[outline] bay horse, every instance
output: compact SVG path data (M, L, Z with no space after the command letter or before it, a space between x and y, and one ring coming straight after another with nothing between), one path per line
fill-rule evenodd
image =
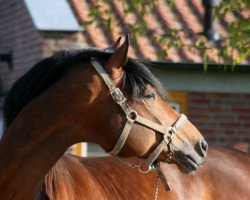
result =
M155 173L151 172L146 174L142 174L126 165L114 157L90 158L83 158L69 154L65 154L53 167L48 173L43 184L42 183L36 200L121 200L125 199L134 200L140 199L147 200L151 200L155 199ZM169 192L165 190L163 184L159 181L158 196L158 200L239 200L250 200L250 158L249 154L233 149L214 146L210 146L205 163L198 170L188 174L184 174L178 169L176 165L161 163L161 170L172 188Z
M46 174L70 146L83 141L97 143L107 152L124 157L133 156L147 159L136 167L141 171L149 171L154 161L175 162L183 172L188 173L195 170L204 163L207 152L208 146L202 135L186 117L173 110L164 99L165 92L159 82L141 62L128 57L129 37L127 36L121 46L119 38L113 47L102 49L91 49L61 51L53 56L40 61L29 71L14 84L4 102L5 131L0 143L0 199L6 200L13 199L23 200L34 199L41 184L44 180Z

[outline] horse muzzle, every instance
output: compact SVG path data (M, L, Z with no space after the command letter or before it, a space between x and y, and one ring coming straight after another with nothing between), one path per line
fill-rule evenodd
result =
M196 170L202 165L204 164L207 154L208 149L208 145L206 141L202 138L199 142L199 143L195 145L193 149L190 152L190 148L185 148L184 150L180 151L176 151L174 154L173 162L177 163L178 167L179 166L181 171L185 173L189 173Z

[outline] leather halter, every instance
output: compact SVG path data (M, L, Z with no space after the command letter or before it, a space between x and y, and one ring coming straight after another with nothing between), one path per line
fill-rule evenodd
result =
M152 164L166 147L168 147L169 151L167 162L168 160L168 163L173 155L173 152L170 145L172 140L173 135L178 131L187 120L187 117L183 114L181 114L180 118L171 126L167 128L159 124L145 118L139 115L136 111L131 109L126 102L127 100L119 88L117 88L109 76L100 63L97 58L91 58L91 62L94 67L98 73L102 78L108 87L111 95L113 99L122 109L126 116L127 121L121 134L114 148L110 153L117 156L120 151L125 143L134 122L138 123L158 132L163 134L163 139L161 142L149 156L146 161L137 165L129 165L138 169L140 172L145 173L149 172L153 168ZM143 170L141 164L146 165L148 170Z

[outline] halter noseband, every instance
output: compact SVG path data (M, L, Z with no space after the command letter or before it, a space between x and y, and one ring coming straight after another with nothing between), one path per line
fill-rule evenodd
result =
M122 109L126 116L127 121L121 134L114 148L110 153L117 156L120 151L125 143L134 122L136 122L158 132L163 134L163 139L161 142L149 156L146 161L137 165L130 165L131 167L138 168L139 172L145 173L149 172L153 167L152 166L153 163L164 149L168 146L169 152L167 160L169 163L174 153L170 145L172 140L173 135L178 131L187 120L187 117L183 114L181 114L180 118L171 126L167 128L163 126L145 118L139 115L136 111L131 109L126 102L127 100L119 88L117 88L107 73L103 68L101 64L97 58L91 58L91 62L94 67L98 73L102 78L108 87L111 95L113 99ZM145 164L148 168L147 170L143 170L141 164Z

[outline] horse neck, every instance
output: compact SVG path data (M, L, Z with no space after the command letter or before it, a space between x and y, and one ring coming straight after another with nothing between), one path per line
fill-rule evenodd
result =
M0 183L0 190L1 190L0 199L8 199L14 194L21 200L23 194L25 199L31 199L32 193L35 191L36 187L43 178L46 173L61 156L68 147L72 145L74 140L70 137L70 133L77 132L77 127L64 127L60 129L49 129L40 127L30 126L24 128L13 126L7 132L1 140L0 149L0 158L1 162L0 167L0 174L1 178ZM5 194L9 196L2 196L1 195L5 195Z
M94 132L88 127L87 122L88 119L84 118L78 123L72 115L72 107L76 102L69 101L78 91L74 93L66 87L70 84L66 81L73 81L66 78L66 80L60 80L42 94L28 104L19 114L11 125L6 131L0 142L0 192L0 199L11 199L13 195L18 199L31 199L37 187L49 170L70 146L81 141L91 141L94 136ZM87 106L82 106L82 113L87 112ZM87 134L91 132L91 136Z

